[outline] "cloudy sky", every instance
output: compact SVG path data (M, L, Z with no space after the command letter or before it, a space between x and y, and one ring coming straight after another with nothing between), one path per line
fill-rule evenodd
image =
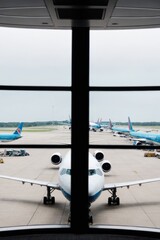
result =
M46 30L24 29L4 28L0 27L0 84L21 85L51 85L70 86L71 82L71 30ZM160 49L159 45L160 39L160 29L145 29L141 30L124 30L90 31L90 41L91 45L90 52L90 85L95 86L123 86L160 85ZM58 92L59 93L43 92L22 92L0 91L1 99L0 103L1 115L1 121L34 121L63 120L67 119L71 113L70 93ZM160 113L159 108L160 96L159 92L111 92L93 93L90 93L90 120L95 121L99 118L105 120L112 119L112 121L126 121L129 115L133 121L160 121Z

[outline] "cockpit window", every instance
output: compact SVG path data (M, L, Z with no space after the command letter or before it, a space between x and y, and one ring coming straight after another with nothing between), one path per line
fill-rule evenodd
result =
M97 174L98 175L102 176L103 175L100 169L90 169L89 168L88 173L89 176ZM71 175L71 169L69 169L63 168L60 173L60 175L65 175L63 174Z
M66 169L66 174L71 175L71 169Z
M102 176L103 175L100 169L90 169L89 168L88 173L89 176L97 174L98 175ZM71 169L69 169L63 168L60 173L60 175L65 175L63 174L71 175Z
M103 174L101 170L99 169L90 169L89 168L88 173L89 176L97 174L97 175L102 176Z
M100 169L96 169L96 173L101 176L103 175L102 171Z
M64 175L66 173L66 169L64 168L63 168L60 173L60 175Z
M94 169L90 169L89 168L88 173L89 176L94 175L96 174L96 170Z
M63 168L60 173L60 175L65 175L63 174L71 175L71 169L69 169Z

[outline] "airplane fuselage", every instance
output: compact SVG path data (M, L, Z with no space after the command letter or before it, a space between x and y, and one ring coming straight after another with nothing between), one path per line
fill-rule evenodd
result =
M103 131L103 130L102 126L98 123L93 122L89 122L89 126L90 130L96 131L97 130Z
M0 134L0 142L7 142L16 140L22 137L21 134L23 126L23 122L19 123L19 124L16 130L12 133L4 133Z
M88 195L89 203L91 203L95 201L100 195L103 189L104 183L104 174L103 172L100 164L90 152L89 155L89 161L88 178L89 184ZM70 150L63 160L59 169L59 182L60 188L62 192L66 199L71 200L71 165L70 158L71 160L71 155Z
M132 131L130 131L130 135L133 137L139 138L143 138L147 140L148 140L148 142L154 143L158 145L160 145L160 134L153 134L140 132Z
M120 128L112 127L112 131L114 131L124 133L129 133L129 130L122 128Z
M6 142L11 141L17 140L18 139L22 137L21 135L17 134L0 134L0 141Z

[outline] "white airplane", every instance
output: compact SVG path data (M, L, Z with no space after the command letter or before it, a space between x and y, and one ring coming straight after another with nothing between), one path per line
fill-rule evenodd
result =
M125 187L129 188L130 186L137 185L141 186L142 184L160 181L160 178L155 178L143 180L133 181L118 183L109 183L105 184L104 173L111 171L111 164L108 160L104 160L104 155L102 151L96 151L93 155L89 152L89 158L88 181L89 181L88 198L89 206L98 198L103 191L107 190L111 193L111 197L108 198L108 205L120 205L120 200L117 194L117 189L120 188ZM59 170L58 179L57 183L35 180L20 178L2 175L0 177L1 178L12 180L19 181L23 183L29 183L32 185L34 184L47 187L47 195L43 199L44 204L55 204L55 197L51 196L51 194L55 189L61 191L66 199L70 201L71 199L71 152L69 151L63 159L60 153L54 153L51 158L51 162L55 165L60 165ZM93 223L93 220L89 210L89 223ZM70 223L70 215L68 220Z
M90 120L89 125L89 130L91 131L95 131L93 132L101 131L99 132L103 131L103 128L99 122L91 122ZM70 130L71 128L71 121L72 123L70 116L69 118L69 122L68 120L69 128Z
M99 132L103 131L103 129L100 123L96 122L91 122L90 120L89 125L89 130L92 131L96 132L97 131L101 131Z

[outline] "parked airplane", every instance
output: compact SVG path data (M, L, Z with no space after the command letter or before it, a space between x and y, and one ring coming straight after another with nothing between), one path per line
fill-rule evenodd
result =
M114 132L121 134L123 133L124 134L129 134L130 130L129 132L129 129L125 128L122 128L114 127L110 119L109 120L109 128Z
M147 144L156 145L160 145L160 134L151 133L147 132L137 131L134 130L131 122L129 116L128 119L128 124L131 138L132 136L133 138L134 144L136 145L140 145L144 143Z
M103 128L102 128L100 123L98 122L91 122L90 120L89 125L89 130L92 131L96 132L97 131L103 131ZM69 129L71 129L71 117L69 121L70 125L69 123Z
M109 124L106 123L106 121L102 121L102 117L101 119L98 119L96 123L98 123L104 131L104 129L107 129L109 128Z
M120 205L120 200L117 194L117 189L120 188L125 187L129 188L129 186L137 185L141 186L142 184L160 181L160 178L156 178L143 180L133 181L118 183L109 183L105 184L104 173L111 171L111 164L108 160L104 160L104 155L102 151L95 151L94 154L89 153L89 158L88 181L88 198L89 206L101 195L102 191L108 190L111 194L111 197L108 198L108 205ZM66 199L70 201L71 199L71 151L69 151L63 159L60 153L54 153L51 158L51 162L55 165L60 165L59 170L58 179L57 183L35 180L20 178L2 175L0 175L0 178L12 180L19 181L23 183L29 183L32 185L34 184L47 187L47 195L43 199L44 204L55 204L55 197L51 196L51 193L56 189L61 191ZM90 208L89 210L89 223L93 222L92 216L90 214ZM70 216L68 220L70 222Z
M96 122L89 122L89 130L97 132L95 131L103 131L103 129L100 123Z
M13 141L18 139L22 137L21 134L23 126L23 122L19 123L19 124L17 128L14 132L9 134L10 133L0 134L0 141L3 142Z

